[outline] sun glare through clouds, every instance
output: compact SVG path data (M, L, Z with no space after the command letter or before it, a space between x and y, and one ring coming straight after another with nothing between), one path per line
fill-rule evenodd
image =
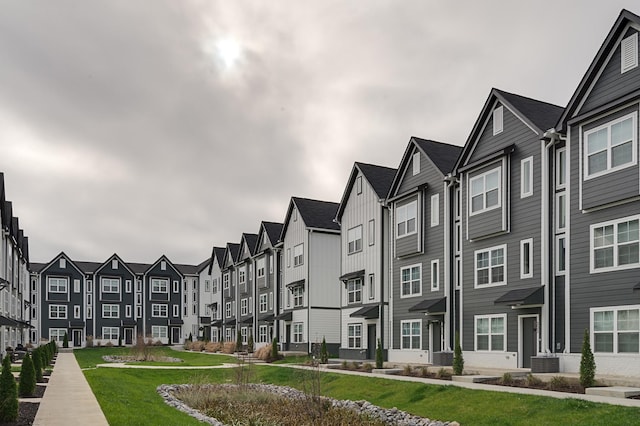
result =
M226 69L231 69L240 57L241 51L240 46L237 41L231 38L228 38L217 41L215 45L215 52L218 58L219 58Z

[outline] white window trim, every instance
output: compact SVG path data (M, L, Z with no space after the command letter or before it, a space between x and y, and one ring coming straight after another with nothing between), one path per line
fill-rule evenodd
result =
M358 176L356 179L356 194L358 195L362 194L362 176Z
M347 292L346 303L349 304L361 304L363 300L363 287L362 278L355 278L347 281L346 286L346 294ZM353 301L351 301L351 295L353 295ZM359 296L359 300L357 300L357 296Z
M68 319L68 312L67 305L59 304L50 304L49 307L49 319L55 319L53 320L64 319ZM52 314L54 310L53 308L55 308L56 314L54 317ZM63 313L63 315L60 314Z
M421 351L422 345L422 319L412 319L410 320L404 320L400 321L400 328L399 332L400 338L400 346L401 350L410 351ZM416 322L420 323L419 344L418 348L405 348L403 345L403 336L402 332L403 328L403 324L408 323L412 324ZM410 334L410 342L412 341L411 337L414 335ZM412 328L410 325L410 331Z
M555 171L556 169L555 175L556 179L555 181L556 189L563 189L566 187L567 179L567 165L566 146L557 150L556 152ZM561 155L564 159L564 167L560 169L561 159L560 161ZM565 175L563 177L561 172ZM563 183L560 183L562 179Z
M407 203L396 207L395 218L394 230L397 239L413 235L417 233L418 231L420 213L418 209L418 200L414 200ZM399 223L397 219L399 215L399 211L404 210L408 210L409 205L415 205L415 209L416 213L415 218L415 228L413 231L409 232L406 231L406 224L405 227L405 231L402 235L398 233L398 227ZM409 219L405 212L405 218L404 223L408 223Z
M503 184L502 165L501 165L487 171L469 178L468 191L468 211L469 216L473 216L493 210L498 209L502 207L503 189ZM496 205L486 208L486 176L495 172L497 171L499 179L498 184L498 202ZM483 208L474 212L472 210L472 200L473 196L471 191L472 185L474 181L481 178L484 179L485 183L483 193Z
M508 278L507 273L507 244L501 245L475 250L473 259L474 265L474 288L486 288L507 285ZM477 254L483 252L489 252L503 248L503 268L504 280L500 282L484 284L478 284L477 279ZM494 265L490 264L489 269ZM489 253L489 258L491 261L491 257ZM491 273L489 275L491 278Z
M630 113L607 122L601 125L583 132L582 138L583 166L583 180L586 181L634 166L637 164L637 145L638 141L637 128L637 112ZM611 126L630 118L632 119L632 139L631 143L632 149L632 161L615 167L609 167L612 159L611 152ZM588 160L589 156L587 148L588 138L589 135L605 128L609 129L607 140L607 169L589 175Z
M102 277L101 280L101 293L116 294L120 294L120 279L112 277ZM112 287L115 287L116 290L114 292ZM108 289L104 288L108 287Z
M520 279L532 278L534 274L533 272L534 268L533 260L534 258L533 254L534 252L533 238L529 238L520 241ZM525 274L525 259L524 255L525 253L524 249L525 245L529 245L529 253L528 257L529 267L529 272ZM506 267L505 272L506 274Z
M412 156L412 175L415 176L420 173L420 152L416 150Z
M565 233L561 235L557 235L555 238L555 276L562 276L566 274L567 260L566 255L567 249L566 242L566 238ZM564 265L564 269L562 270L559 269L560 261L560 254L559 243L561 239L564 239L565 249Z
M633 310L640 309L640 305L622 305L618 306L608 306L604 307L590 308L590 324L589 322L590 332L591 346L595 354L606 354L627 357L633 357L637 358L640 353L630 352L618 352L618 335L619 333L617 321L617 312L623 310ZM614 326L611 332L613 335L613 352L595 352L595 340L594 317L596 312L605 312L607 311L613 311L614 315Z
M499 106L494 109L492 114L493 128L493 134L494 136L503 132L504 126L504 114L503 110L504 110L503 106Z
M370 219L368 223L368 245L372 247L375 243L375 219Z
M79 305L75 305L74 308L74 319L80 319L81 317L81 308Z
M152 304L151 309L152 317L155 318L167 318L168 316L168 305L164 304ZM154 308L158 307L158 313L156 313Z
M439 259L436 259L431 261L430 275L431 287L431 291L438 291L439 289L440 279L439 281L440 276ZM435 278L435 282L434 279L434 266L435 265L436 271Z
M349 255L357 253L363 251L363 229L362 225L358 225L347 230L347 254ZM350 246L353 242L353 248ZM360 244L358 248L358 240ZM358 229L359 231L359 239L358 236Z
M294 249L294 267L300 266L304 264L304 244L302 243L293 247ZM299 246L301 251L298 255L297 253L296 255L297 249Z
M520 169L521 173L521 193L520 198L525 198L533 195L533 174L534 176L533 169L533 156L531 156L522 160L521 161ZM525 177L528 177L529 181L529 189L525 188ZM528 163L528 170L525 175L525 167Z
M155 325L151 326L152 338L157 339L168 338L168 328L167 326L159 325Z
M435 194L431 196L431 227L434 227L439 225L439 194Z
M621 40L621 74L622 74L635 68L638 66L638 34L637 32ZM630 56L633 58L632 62L625 64L625 57ZM632 51L627 55L625 54L631 47Z
M409 265L405 267L401 267L400 272L400 281L399 279L400 286L399 290L400 298L406 298L417 297L422 296L422 263L417 264ZM414 266L419 268L419 282L420 280L419 289L419 293L410 293L403 296L402 287L402 272L407 269L411 270Z
M260 313L264 313L268 311L268 295L265 293L259 295L259 311Z
M362 328L362 323L351 323L347 325L347 347L350 349L362 349L363 337ZM351 330L353 327L354 333L352 337ZM351 344L353 339L353 345ZM359 344L355 344L358 342L359 340ZM355 332L358 331L358 334Z
M556 232L564 232L566 228L568 212L568 205L567 201L568 197L567 196L566 191L562 191L555 194L555 226ZM562 212L560 208L561 204L561 199L564 199L564 211ZM561 213L565 214L564 215L564 226L561 226L561 220L562 216Z
M102 307L102 318L119 318L120 314L120 308L118 304L103 304ZM108 315L105 314L108 312Z
M304 333L304 323L302 322L297 322L293 323L293 328L292 339L293 343L303 343L305 342Z
M640 262L638 263L623 265L618 266L618 234L617 229L619 223L634 220L640 220L640 215L635 215L595 224L590 225L589 243L590 247L590 273L592 274L615 271L640 268ZM613 266L595 269L595 254L593 237L595 228L603 227L609 225L614 225L614 230L613 235L614 239L613 248L613 258L614 262Z
M102 326L102 336L103 340L114 340L118 340L120 336L120 332L119 327L106 326ZM106 332L104 331L109 330L109 338L107 339L105 336ZM114 338L113 333L114 329L116 331L116 335Z
M169 281L168 279L158 278L152 278L151 281L151 293L169 293ZM164 287L166 289L158 291L154 291L154 284L158 284L159 289L160 288Z
M68 278L64 277L47 277L47 289L48 293L56 293L61 294L68 293L69 283ZM55 286L56 290L52 290L52 280L55 280L56 282ZM64 284L64 291L59 289L63 286L60 284Z
M370 300L375 299L376 295L375 276L374 274L369 274L368 277L368 291L369 295L368 296Z
M507 313L502 314L475 315L474 316L474 350L481 353L502 352L507 352ZM503 338L503 350L491 350L492 344L491 319L493 318L503 318L504 329ZM485 319L485 318L489 319L489 350L479 350L477 347L477 319Z

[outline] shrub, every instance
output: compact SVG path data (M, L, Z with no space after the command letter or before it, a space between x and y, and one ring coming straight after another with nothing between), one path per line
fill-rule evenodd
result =
M365 363L362 365L362 369L365 371L370 373L373 369L373 365L370 363Z
M527 385L531 387L540 386L542 382L542 380L529 373L526 378Z
M567 379L563 376L553 376L549 382L549 388L554 389L561 389L567 387L569 383L568 383Z
M216 352L220 351L221 347L221 344L218 342L207 342L204 346L204 350L207 352Z
M452 374L451 372L444 368L440 368L436 373L436 378L441 379L446 378L450 378Z
M380 339L377 340L376 357L376 361L375 359L376 364L376 368L379 369L383 368L384 362L383 355L383 351Z
M500 380L501 383L505 385L509 385L513 383L513 378L511 374L507 372L505 372Z
M412 369L411 365L407 364L403 369L403 374L408 376L412 374Z
M69 346L68 334L65 332L63 339L63 348L68 348Z
M342 369L346 370L348 369L348 365L347 361L342 361L341 366Z
M34 394L36 385L36 378L35 371L31 356L28 352L24 358L22 364L19 379L19 392L20 396L30 396Z
M464 368L464 361L458 332L456 332L455 337L455 343L453 363L453 371L454 375L462 375Z
M86 338L86 347L92 347L94 346L93 337L92 335L87 335Z
M152 345L157 346L163 346L163 342L159 339L158 339L152 343L154 344Z
M204 350L205 348L205 343L202 341L196 341L191 343L191 350L193 351L200 352Z
M428 377L429 373L428 371L428 367L424 366L422 366L419 368L420 372L420 376L423 377Z
M327 349L326 340L324 336L321 344L320 357L320 362L323 364L327 364L329 356L328 353Z
M353 363L352 361L349 367L350 370L358 370L359 368L359 364L357 362L353 361Z
M236 341L235 352L241 352L243 347L242 337L240 329L239 331L238 329L237 334Z
M191 342L187 340L184 344L183 347L186 350L191 350L192 346L192 342Z
M277 338L274 337L272 342L271 349L271 359L274 361L279 359L280 357L280 355L278 351L278 342Z
M233 342L224 342L224 344L222 346L222 352L225 354L233 354L235 351L235 343Z
M32 352L33 360L33 364L35 373L35 377L37 382L43 382L43 377L42 373L43 365L42 355L42 351L40 347L38 347Z
M255 351L254 356L259 359L265 361L272 361L271 357L272 353L272 345L270 344L260 348Z
M247 350L249 353L253 353L254 351L254 341L252 333L249 333L248 341L247 346Z
M595 382L595 377L596 367L593 353L591 349L589 333L585 328L584 333L580 366L580 384L585 388L594 386Z
M107 341L107 344L106 342L105 347L109 347L110 348L114 346L112 342L111 341Z
M0 422L11 422L16 420L18 416L18 399L16 382L11 372L11 360L8 354L4 359L2 365L2 371L0 375Z

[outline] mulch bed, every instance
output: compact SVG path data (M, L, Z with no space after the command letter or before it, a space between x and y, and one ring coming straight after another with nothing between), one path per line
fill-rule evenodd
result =
M7 426L28 426L33 425L40 403L23 402L19 402L19 410L18 419L14 422L10 422L0 423L0 425Z
M515 379L511 382L505 383L500 379L495 379L491 380L487 380L481 383L486 384L524 388L547 390L558 392L581 394L585 394L585 390L579 383L569 382L553 385L550 383L543 382L539 383L528 383L528 381L524 379Z

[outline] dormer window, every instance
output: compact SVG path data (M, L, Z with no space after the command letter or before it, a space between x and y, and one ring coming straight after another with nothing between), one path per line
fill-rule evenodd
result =
M638 33L635 33L630 36L622 40L621 45L621 73L624 73L638 66Z
M419 152L415 152L413 155L412 161L413 171L413 176L414 176L420 173L420 154Z
M357 195L360 195L362 192L362 176L358 176L356 180L356 191Z
M504 107L500 106L493 111L493 135L497 135L503 131L503 108Z

